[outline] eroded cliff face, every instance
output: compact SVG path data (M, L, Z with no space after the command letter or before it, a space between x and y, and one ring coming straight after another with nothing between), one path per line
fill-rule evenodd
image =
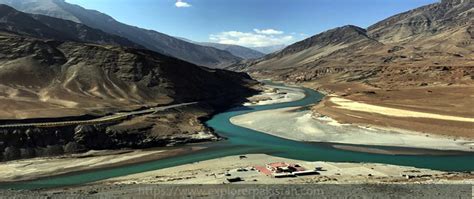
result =
M59 155L83 152L90 150L121 149L127 148L138 149L181 145L191 143L214 141L222 139L210 129L206 127L202 124L202 120L210 116L213 111L209 106L204 105L193 105L189 107L176 108L147 115L144 115L118 121L100 124L84 125L77 125L58 127L41 128L37 127L17 128L0 128L0 161L5 161L17 159Z
M103 114L114 111L135 109L145 106L163 105L167 104L210 100L230 96L235 97L239 95L251 92L250 86L256 83L247 74L201 67L170 57L149 51L122 47L34 39L4 34L0 36L0 86L0 119L46 118L72 116L88 114Z

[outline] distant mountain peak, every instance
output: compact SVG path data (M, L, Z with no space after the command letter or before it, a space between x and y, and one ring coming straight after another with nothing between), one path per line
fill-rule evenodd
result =
M203 46L180 40L168 35L152 30L148 30L125 24L115 20L110 16L95 10L87 9L77 5L71 4L62 0L0 0L0 4L6 4L11 6L18 10L28 13L45 15L56 18L64 19L83 24L92 28L98 29L107 33L117 35L156 52L169 55L198 65L214 68L223 68L242 59L226 51L210 47Z
M460 4L473 2L473 0L441 0L441 3L446 4L454 5L458 5Z
M106 33L100 30L91 28L86 25L67 20L36 14L30 14L18 11L11 7L6 5L0 4L0 31L17 34L15 35L25 36L43 39L51 39L65 41L78 41L88 43L114 45L118 45L136 48L145 48L122 37Z
M279 56L285 55L285 54L298 52L315 46L339 45L346 44L361 40L371 40L367 35L367 31L360 27L352 25L346 25L329 30L318 34L309 38L296 43L289 46L282 50L283 51L278 52Z
M472 10L474 4L474 0L444 0L440 2L424 6L402 13L392 16L373 25L368 28L368 33L371 37L375 38L384 43L391 43L416 39L429 36L441 31L461 26L473 22L474 14Z

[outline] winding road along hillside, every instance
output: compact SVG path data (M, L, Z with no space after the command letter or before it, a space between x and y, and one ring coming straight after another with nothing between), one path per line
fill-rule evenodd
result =
M12 124L0 125L0 128L10 128L33 127L57 127L61 126L80 125L86 125L102 123L110 122L124 119L131 116L139 115L148 114L173 108L176 108L196 104L199 102L191 102L189 103L184 103L166 106L155 107L150 109L128 112L122 112L107 116L102 117L100 118L85 120L70 121L56 122L34 123L16 124Z

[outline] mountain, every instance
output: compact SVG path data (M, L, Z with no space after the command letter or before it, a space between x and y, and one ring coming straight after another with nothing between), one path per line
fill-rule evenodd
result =
M273 46L256 47L251 47L251 49L258 51L265 54L270 54L276 52L285 48L287 46L285 45L275 45Z
M438 3L425 6L388 18L371 26L367 30L362 28L350 25L337 28L324 32L289 46L278 52L270 54L260 59L238 63L228 68L233 70L247 71L261 77L293 81L310 81L323 79L329 77L338 82L363 81L379 87L396 87L414 85L437 84L441 82L449 84L469 81L474 78L474 47L473 43L474 35L474 13L472 0L445 0Z
M246 90L245 85L250 79L245 75L221 70L204 68L167 56L156 53L152 51L113 46L101 46L72 42L50 41L14 36L10 34L1 34L0 41L1 45L0 50L0 95L5 96L0 99L2 111L0 117L4 119L12 118L53 117L88 114L95 109L127 109L127 107L174 103L209 100L222 97L228 94L233 96ZM62 112L51 111L60 107ZM35 108L36 112L29 112Z
M144 49L131 48L118 45L101 45L100 43L126 42L128 40L113 36L71 21L36 15L31 16L4 5L0 5L0 72L0 104L1 109L0 118L5 119L13 119L43 117L55 117L90 114L99 110L118 110L150 105L212 100L232 95L235 99L237 93L244 93L249 91L246 85L253 80L244 74L221 70L202 67L165 55ZM91 38L102 38L103 42L90 42ZM61 111L53 111L60 107Z
M201 45L213 47L218 49L227 51L238 57L245 59L254 59L259 58L264 56L265 54L255 50L246 47L235 45L223 44L204 42L200 42L202 43L198 43Z
M291 45L277 52L267 55L251 68L253 70L265 69L266 70L292 68L296 65L302 65L313 62L338 50L346 48L356 48L362 45L378 45L378 42L368 37L365 30L359 27L353 26L345 26L324 32L302 41Z
M180 37L175 37L178 39L199 45L212 47L218 49L227 51L231 53L235 56L239 57L243 59L254 59L259 58L264 56L265 54L250 48L245 47L237 45L223 44L208 42L199 42L193 41L189 39Z
M73 21L94 28L99 29L105 32L126 38L133 42L156 52L169 55L195 64L215 68L221 68L241 60L241 58L237 57L226 51L210 47L202 46L180 40L162 33L156 31L144 29L128 25L119 22L107 15L94 10L88 10L76 5L70 4L62 0L0 0L0 4L6 4L11 6L18 10L29 13L40 14Z
M277 52L270 54L260 59L241 62L241 63L233 65L230 69L237 70L243 70L256 71L291 69L297 66L301 66L315 62L339 50L346 49L354 49L359 48L362 46L376 46L380 44L378 42L368 37L365 29L355 26L349 25L329 30L291 45Z
M25 125L0 126L0 161L75 153L90 150L160 147L219 140L219 136L203 124L202 119L209 117L218 110L228 108L256 92L253 88L257 83L246 74L200 66L169 56L135 46L134 42L71 21L38 15L25 14L5 5L0 5L0 125L21 123ZM124 117L122 112L134 111L136 114ZM35 123L48 124L47 128L39 128ZM163 106L176 105L167 109Z
M428 5L396 15L381 21L369 27L368 29L370 36L384 43L407 42L413 40L418 40L429 37L448 32L453 28L459 30L464 31L463 28L472 27L473 15L472 7L473 1L471 0L443 0L441 3Z
M9 32L14 32L20 35L46 39L53 39L67 41L78 41L90 43L118 45L139 48L144 48L126 39L115 35L109 34L99 30L91 28L81 24L66 20L58 19L41 15L34 15L20 12L6 5L0 5L0 31Z

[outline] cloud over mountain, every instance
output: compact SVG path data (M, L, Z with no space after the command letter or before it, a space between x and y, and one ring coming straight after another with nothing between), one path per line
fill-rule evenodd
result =
M224 44L228 44L245 46L250 47L258 47L278 45L286 44L291 43L295 41L295 37L291 35L286 35L283 31L272 29L254 29L253 32L229 31L223 32L216 34L211 34L209 37L210 41L217 43Z
M259 34L275 35L279 35L285 33L282 31L271 29L261 29L263 30L258 29L254 29L255 32Z

